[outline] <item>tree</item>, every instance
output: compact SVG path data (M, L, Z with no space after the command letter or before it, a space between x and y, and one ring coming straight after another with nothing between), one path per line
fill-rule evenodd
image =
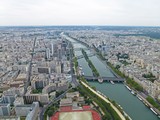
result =
M116 65L116 69L119 69L120 67L120 65Z
M48 110L47 114L50 118L53 114L53 110L49 109L51 110Z

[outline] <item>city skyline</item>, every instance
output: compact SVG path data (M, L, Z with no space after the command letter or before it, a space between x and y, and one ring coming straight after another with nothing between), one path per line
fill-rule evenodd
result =
M158 120L160 117L160 108L159 104L160 100L160 36L160 27L108 27L101 26L97 27L89 26L71 26L67 27L63 26L59 27L55 26L49 27L31 27L26 26L22 27L0 27L0 89L0 119L10 119L11 117L15 120L21 119L30 120L42 120L47 119L47 115L52 120L63 120L65 114L65 118L77 120L76 118L91 120L104 120L113 118L113 120L126 120L130 119L141 120ZM62 111L64 114L60 114Z
M120 0L122 1L115 0L111 1L107 0L100 0L102 1L94 0L86 0L88 1L82 0L81 1L75 0L66 1L64 0L33 0L35 1L27 0L29 1L21 0L2 0L1 2L0 15L0 26L21 26L26 25L24 26L30 25L28 26L37 25L43 26L48 25L102 25L135 26L160 26L159 22L160 20L160 15L158 14L160 1L158 0L142 0L138 1Z

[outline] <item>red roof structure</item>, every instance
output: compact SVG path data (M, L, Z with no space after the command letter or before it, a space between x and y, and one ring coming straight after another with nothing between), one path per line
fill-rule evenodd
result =
M90 106L85 106L81 107L84 109L82 110L72 110L72 107L68 106L66 107L60 107L60 111L55 113L51 118L51 120L59 120L59 114L62 112L79 112L88 111L92 113L93 120L101 120L101 115L100 117L99 113L94 110L91 109Z

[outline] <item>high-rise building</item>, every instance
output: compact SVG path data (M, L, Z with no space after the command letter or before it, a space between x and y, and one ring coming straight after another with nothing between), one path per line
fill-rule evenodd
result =
M49 59L50 59L50 49L48 47L46 50L46 58Z
M62 69L61 64L61 63L62 62L58 61L56 63L56 70L55 70L57 74L60 74L62 72L61 67Z
M54 45L55 44L51 43L51 54L53 57L54 53Z
M37 102L33 102L32 104L26 105L17 105L15 108L16 116L26 116L26 120L37 120L38 118L39 107L39 103Z
M3 103L8 103L12 105L13 105L14 102L16 98L16 95L3 95L2 97Z
M58 60L61 60L62 56L62 48L60 43L58 46L57 52L58 54Z
M37 102L33 102L32 106L30 107L32 108L28 115L27 114L26 120L37 120L38 119L39 107L39 103Z
M10 104L0 104L0 116L9 116L10 115L10 111L11 109L10 108Z
M25 94L27 95L23 96L24 100L25 105L26 104L30 104L34 102L38 101L43 104L47 104L49 102L49 98L48 94Z
M23 105L16 105L15 108L16 116L28 116L26 115L30 112L31 108L31 105L30 104L27 104Z

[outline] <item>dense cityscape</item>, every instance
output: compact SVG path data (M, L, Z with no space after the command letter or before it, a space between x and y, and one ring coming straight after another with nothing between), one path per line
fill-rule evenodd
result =
M126 120L134 119L157 120L160 114L160 49L160 36L156 35L160 32L160 28L152 27L116 27L106 26L102 27L96 26L55 26L51 27L1 27L0 30L0 108L0 119L5 120L11 119L14 120L47 120L70 120L75 117L81 120L83 119L90 120L107 120L112 119L117 120L121 119ZM117 99L106 91L110 87L117 92L124 90L131 99L136 99L138 106L130 110L128 109L132 103L123 102L123 104L120 103L125 100L120 95ZM138 116L138 112L137 109L142 109L143 114L148 114L145 116Z

